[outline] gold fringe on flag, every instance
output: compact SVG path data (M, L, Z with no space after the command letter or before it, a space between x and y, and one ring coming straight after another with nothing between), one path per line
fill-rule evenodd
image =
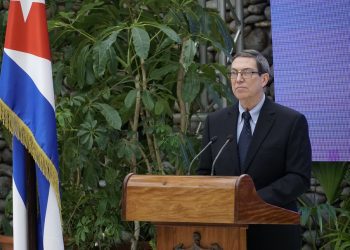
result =
M0 99L0 119L8 130L20 140L21 142L27 149L39 167L44 176L45 176L53 188L56 196L59 209L61 212L61 206L59 188L59 183L58 174L56 169L53 163L39 145L36 140L32 132L24 122Z

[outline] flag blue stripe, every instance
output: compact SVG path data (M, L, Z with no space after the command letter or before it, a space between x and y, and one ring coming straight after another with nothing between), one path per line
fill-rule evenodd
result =
M25 71L21 68L4 52L2 70L0 80L0 97L25 123L29 127L41 148L52 161L58 171L58 162L56 130L55 112L49 102L43 97L33 81Z

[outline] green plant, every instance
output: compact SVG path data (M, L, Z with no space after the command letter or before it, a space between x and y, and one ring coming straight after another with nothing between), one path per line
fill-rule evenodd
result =
M323 189L327 199L326 204L316 204L305 196L301 197L299 200L301 204L301 224L308 227L309 231L314 230L316 234L312 236L313 238L313 249L326 249L330 247L333 249L346 249L350 243L349 238L350 206L350 197L341 197L340 192L340 187L343 181L350 185L349 177L350 171L348 162L342 163L329 163L324 162L320 163L314 163L312 170L315 176Z
M11 224L12 216L12 192L10 192L7 196L5 202L5 212L4 217L0 222L0 234L12 236L13 234L13 229Z
M92 248L96 244L101 248L111 246L121 240L123 232L130 231L134 234L130 237L135 246L139 238L149 239L149 225L136 222L134 226L120 221L121 182L128 172L156 174L181 174L186 172L189 162L199 145L199 141L189 127L190 117L203 108L198 100L202 90L207 87L212 96L229 96L230 90L217 80L217 73L226 74L226 67L216 64L198 64L196 54L198 44L203 43L211 45L229 55L232 45L232 38L217 13L201 8L195 0L147 1L100 1L84 0L78 12L62 11L49 22L50 36L53 47L53 65L54 81L57 104L56 108L61 170L64 229L74 244L84 249ZM179 113L179 123L174 123L174 116ZM104 240L108 230L110 242Z
M327 198L327 202L332 205L339 197L340 185L345 176L347 169L347 163L338 162L330 164L325 162L320 162L313 165L313 172L316 178L320 183L324 191Z
M331 246L332 249L341 250L349 249L350 245L350 196L349 195L342 197L343 201L339 204L339 208L337 208L337 224L333 227L328 228L327 232L325 233L324 238L327 243L326 245ZM350 186L350 166L349 162L344 162L343 167L345 168L345 172L343 182Z
M349 249L350 245L350 199L349 197L344 201L344 205L342 208L338 208L337 210L338 214L337 219L337 223L335 227L333 227L329 228L323 237L326 242L325 246L330 246L332 249L341 250Z
M62 201L67 206L63 210L63 218L66 218L65 223L66 234L69 236L68 241L68 245L76 245L84 249L92 249L90 248L104 249L117 244L120 240L121 224L120 219L116 215L119 209L118 205L115 201L120 200L120 194L117 190L121 184L113 183L116 189L114 192L109 189L102 188L88 191L80 187L72 186L68 187Z
M3 51L4 46L4 42L6 26L7 20L8 11L3 10L1 11L0 12L0 44L1 48L0 53L0 62L1 64Z

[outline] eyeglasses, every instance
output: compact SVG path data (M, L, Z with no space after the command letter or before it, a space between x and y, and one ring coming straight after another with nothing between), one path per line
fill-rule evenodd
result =
M234 79L236 80L238 76L238 74L241 74L241 77L245 79L251 79L254 73L255 74L261 74L261 72L255 71L253 70L255 69L243 69L239 71L233 70L232 71L228 73L228 78L230 79Z

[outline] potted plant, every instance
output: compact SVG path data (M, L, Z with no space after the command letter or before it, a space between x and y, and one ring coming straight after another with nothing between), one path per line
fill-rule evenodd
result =
M232 45L232 39L223 22L217 13L204 9L198 5L198 1L104 1L84 0L80 9L75 12L62 12L49 22L49 26L52 49L54 81L57 107L56 108L62 189L62 211L65 232L69 237L72 244L84 249L96 248L107 249L126 240L131 241L134 250L139 240L149 241L152 236L152 231L146 223L128 223L121 221L121 187L125 175L130 172L145 174L180 174L185 172L199 142L195 134L189 132L190 116L201 108L198 101L202 89L209 86L213 96L226 96L219 94L226 90L223 84L217 81L217 71L225 75L226 67L213 64L199 64L196 55L198 43L208 44L227 53ZM174 114L179 114L178 123L174 122Z
M11 192L7 195L5 203L5 215L1 221L0 222L0 245L2 250L12 250L13 248L13 238L12 236L13 232L11 223L12 215L12 192Z

